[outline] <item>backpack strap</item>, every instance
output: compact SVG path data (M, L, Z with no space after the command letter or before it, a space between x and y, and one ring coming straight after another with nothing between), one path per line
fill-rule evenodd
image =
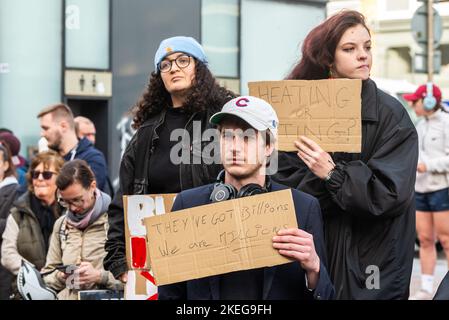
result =
M67 229L66 216L63 217L63 218L58 221L57 220L57 225L55 225L55 230L58 230L59 239L60 241L60 245L61 251L64 251L67 239Z

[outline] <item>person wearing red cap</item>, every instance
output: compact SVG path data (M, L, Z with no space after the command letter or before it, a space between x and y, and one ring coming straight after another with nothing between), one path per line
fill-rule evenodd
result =
M404 94L403 97L406 100L412 103L418 103L421 99L421 102L424 102L424 100L427 96L435 98L435 103L427 110L424 111L436 111L435 107L439 107L441 108L442 93L439 87L435 85L430 83L430 84L425 84L418 87L414 93L408 94ZM429 85L433 88L428 93L433 92L431 96L427 94L427 86ZM418 111L419 112L418 116L420 116L425 115Z
M449 258L449 115L441 105L442 94L440 88L432 83L419 86L415 93L403 95L404 99L408 101L418 116L423 117L416 125L419 139L419 156L415 188L416 192L416 228L420 245L419 251L421 267L421 289L409 299L416 300L424 300L431 299L434 288L434 272L437 254L435 246L435 235L439 240Z

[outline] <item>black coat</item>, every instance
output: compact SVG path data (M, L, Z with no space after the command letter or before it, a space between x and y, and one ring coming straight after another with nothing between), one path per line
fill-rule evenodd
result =
M449 300L449 270L441 282L433 299L434 300Z
M1 236L5 229L6 225L6 221L9 215L11 207L18 196L18 190L20 186L17 184L10 184L0 189L0 243L1 241Z
M262 300L279 300L326 299L332 299L334 295L334 289L329 277L326 266L326 255L324 245L322 219L319 203L313 196L292 189L292 196L294 203L297 222L300 228L313 235L314 244L321 263L318 283L312 292L307 289L305 281L305 273L298 261L276 266L263 268ZM220 300L220 283L226 280L227 274L223 274L159 287L159 299L164 300L182 299L195 300ZM172 210L175 211L198 206L210 203L210 196L215 184L211 184L182 192L177 196ZM288 187L272 182L271 192L288 189ZM234 287L236 291L241 290L241 285Z
M2 241L2 235L5 229L6 225L6 221L9 215L11 207L18 196L18 190L20 186L17 184L10 184L0 189L0 248ZM11 282L14 276L7 269L0 265L0 300L4 300L8 299L11 293ZM1 259L1 252L0 257Z
M164 125L165 117L165 109L162 112L152 117L143 124L137 131L131 140L126 149L121 162L119 175L120 181L120 186L108 210L108 217L109 225L108 236L105 247L107 254L104 260L105 269L111 271L116 278L128 269L126 258L124 224L123 195L138 195L149 194L149 180L148 169L152 151L159 138L157 129ZM184 190L214 182L222 168L220 164L212 164L208 165L202 161L198 164L181 164L179 173L181 190ZM213 113L220 111L221 107L217 106L210 109L206 112L197 112L191 116L186 126L186 130L190 132L190 136L194 139L193 128L193 121L201 121L201 132L211 127L208 120ZM198 149L187 145L190 152L190 157L198 157ZM210 142L202 142L201 151ZM160 170L164 170L164 164L160 163Z
M378 89L372 80L366 80L362 86L362 150L361 154L337 153L330 154L337 166L330 180L325 182L313 174L294 152L280 152L279 157L279 171L273 179L277 181L313 195L319 199L323 211L330 276L335 286L337 299L408 299L414 251L415 229L415 202L414 191L418 153L418 142L416 130L403 106L397 100Z

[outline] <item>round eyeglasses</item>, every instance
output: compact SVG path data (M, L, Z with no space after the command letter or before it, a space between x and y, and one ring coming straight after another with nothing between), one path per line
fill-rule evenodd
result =
M177 57L177 58L169 60L169 59L164 60L159 64L159 68L160 72L165 73L171 71L173 63L173 61L175 62L177 66L181 69L188 67L190 63L191 57L187 55L181 55Z
M87 190L83 190L83 194L73 199L69 200L62 198L62 196L59 190L57 192L57 200L60 205L65 208L70 208L70 206L74 206L78 208L82 207L86 202L86 196L88 195L89 191ZM95 191L92 195L92 198L95 198Z
M70 208L70 206L81 207L83 206L85 202L84 197L85 199L85 194L82 195L77 197L77 198L69 200L63 199L62 196L58 190L57 195L57 200L60 205L65 208Z
M81 207L84 205L84 199L66 200L63 199L59 196L57 200L60 205L65 208L70 208L70 206Z

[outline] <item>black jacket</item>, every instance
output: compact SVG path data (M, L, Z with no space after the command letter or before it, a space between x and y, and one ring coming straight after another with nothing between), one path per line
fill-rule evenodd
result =
M2 241L2 235L5 229L7 217L9 216L11 207L12 207L14 202L17 198L19 194L18 189L19 191L20 185L18 184L10 184L0 189L0 248ZM0 265L0 300L8 300L11 293L11 283L13 279L13 274L8 271L7 269Z
M415 229L415 202L414 191L418 153L418 141L416 131L404 107L395 99L379 90L371 79L362 84L362 150L361 154L333 153L332 157L337 166L329 181L325 182L313 174L295 153L280 152L279 157L279 171L273 179L311 194L319 199L323 213L330 275L335 286L337 299L408 299L414 251Z
M449 271L448 271L443 279L440 284L434 297L433 296L433 300L449 300Z
M109 224L108 238L105 247L107 254L104 261L105 269L111 271L116 278L121 274L128 270L126 259L124 228L124 216L122 195L140 195L149 193L148 168L149 160L159 138L158 133L158 128L164 125L165 115L165 109L162 112L152 117L141 126L134 135L126 149L121 162L119 175L120 181L120 186L108 210ZM208 184L216 180L222 166L215 164L206 164L202 162L199 164L181 164L179 174L181 189L180 191L203 185ZM193 121L201 121L201 132L212 127L209 123L209 117L219 109L211 109L206 112L197 112L191 116L185 128L190 134L192 141L188 139L182 141L188 143L186 147L190 152L191 159L202 155L198 148L192 146L198 146L196 138L193 133ZM210 143L207 140L201 143L201 150ZM160 170L164 170L164 164L160 163ZM203 160L212 160L203 158Z
M1 242L1 236L5 229L6 225L6 221L9 215L11 207L13 206L14 201L18 198L19 194L18 191L21 185L17 184L10 184L0 189L0 244Z
M305 279L305 272L298 262L263 268L264 277L262 289L262 299L277 300L320 299L333 299L334 289L329 277L326 267L326 259L321 211L317 199L307 194L293 189L292 193L298 225L304 230L312 235L317 253L321 261L319 279L315 290L309 291L306 286ZM226 281L226 274L162 286L158 288L159 300L167 299L210 300L220 300L220 281ZM173 206L173 211L194 207L210 203L210 196L215 184L205 186L181 192L177 197ZM288 187L272 182L271 192L288 189ZM237 286L234 290L240 290Z

